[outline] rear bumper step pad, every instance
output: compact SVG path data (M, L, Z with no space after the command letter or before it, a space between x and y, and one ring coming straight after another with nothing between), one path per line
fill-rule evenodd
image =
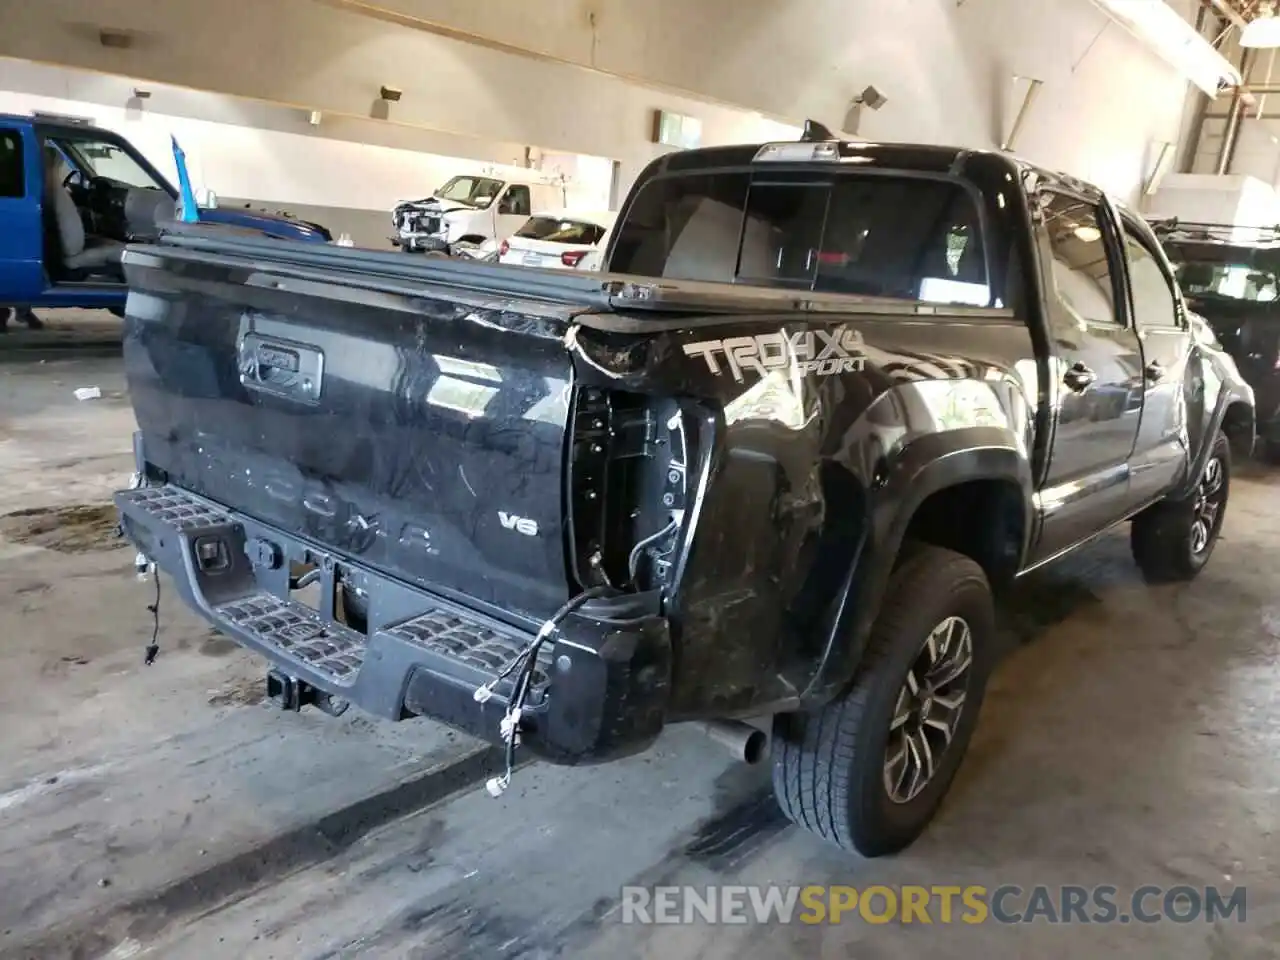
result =
M473 699L476 688L489 682L530 644L534 631L527 632L365 568L171 485L122 491L115 496L125 534L167 574L190 606L242 645L263 655L281 672L372 713L393 719L418 714L438 719L494 743L513 685L504 680L485 704ZM543 758L566 764L607 760L645 748L660 732L670 682L671 652L666 620L656 617L610 623L573 615L562 624L559 644L542 644L531 687L529 723L522 741ZM338 570L357 577L368 600L368 635L334 619L332 598ZM289 561L305 559L322 570L318 609L289 598ZM263 565L264 544L275 562Z

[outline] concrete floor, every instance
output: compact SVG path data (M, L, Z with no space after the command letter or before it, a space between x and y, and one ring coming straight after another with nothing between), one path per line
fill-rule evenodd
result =
M153 586L134 581L129 550L112 545L109 515L98 509L128 476L131 417L116 361L56 361L0 365L0 958L435 958L660 957L755 960L791 955L823 958L1022 957L1280 958L1280 564L1280 473L1247 464L1237 472L1223 540L1205 574L1190 586L1150 588L1140 582L1121 534L1024 583L1004 616L1011 653L996 675L974 746L940 818L916 846L895 859L868 862L843 855L781 821L766 791L766 771L737 767L697 733L675 729L645 756L599 769L523 768L505 798L491 801L479 786L495 765L493 752L429 723L381 724L355 715L279 714L260 701L261 666L163 596L160 660L144 668ZM618 889L628 883L1097 885L1247 885L1248 911L1244 924L872 926L855 919L838 926L626 926L619 923ZM103 399L77 403L73 388L100 385Z
M12 318L0 332L0 357L12 351L22 351L25 357L37 352L36 361L52 350L69 347L77 348L81 356L90 344L119 344L122 321L107 310L59 309L37 309L36 314L43 324L43 329L31 330L21 321ZM1 314L9 308L0 308Z

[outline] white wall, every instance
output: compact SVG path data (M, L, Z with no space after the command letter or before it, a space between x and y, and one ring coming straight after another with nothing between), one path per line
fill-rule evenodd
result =
M981 147L998 146L1017 106L1011 75L1035 76L1046 83L1018 146L1031 159L1094 179L1113 192L1132 198L1148 171L1158 142L1177 139L1186 83L1086 0L649 0L483 0L377 0L382 6L437 20L426 29L392 24L340 7L342 0L39 0L0 0L0 54L64 63L367 119L383 83L401 87L405 97L391 108L392 121L486 139L619 159L625 184L662 149L648 141L655 107L700 117L707 143L766 139L774 122L754 111L796 122L809 115L841 127L852 96L871 83L890 97L884 110L866 115L859 133L870 138L934 141ZM104 49L97 41L98 25L132 29L137 39L129 50ZM439 35L441 29L500 40L484 46ZM539 51L536 57L501 49L501 43Z
M1274 121L1263 121L1255 119L1247 119L1241 123L1229 172L1257 178L1270 184L1280 183L1280 129Z
M483 162L261 130L145 112L129 116L125 109L88 103L0 92L0 112L44 111L92 117L98 125L124 135L175 184L178 180L169 137L175 136L184 150L195 186L206 186L220 195L278 203L390 211L398 201L424 196L455 174L497 171L524 172Z
M1174 217L1195 222L1229 224L1245 227L1272 227L1280 223L1280 196L1272 183L1246 175L1172 174L1164 179L1158 192L1152 197L1148 207L1148 214L1153 217Z
M510 0L362 0L370 5L421 19L424 29L451 29L487 37L593 69L794 118L817 117L839 130L853 97L871 83L890 99L880 112L864 112L859 133L871 139L918 140L984 147L999 146L1020 104L1012 76L1040 78L1045 84L1018 142L1018 151L1031 159L1082 175L1131 200L1150 171L1159 142L1178 139L1186 83L1088 0L718 0L544 0L536 4ZM1171 0L1184 16L1195 9L1195 0Z
M126 137L173 182L177 182L170 137L178 137L197 187L209 187L225 201L285 210L351 235L358 245L385 247L389 241L389 212L398 201L422 197L452 176L471 172L526 176L525 157L555 175L565 175L568 205L592 209L608 208L613 162L604 158L547 154L515 144L489 142L365 120L323 117L319 126L309 125L304 111L152 83L0 58L0 112L24 114L39 111L85 117ZM132 97L139 85L151 95L145 101ZM458 151L462 156L429 152L431 148Z
M602 211L610 209L610 195L613 177L614 161L604 158L575 154L542 152L536 155L536 166L542 174L565 179L566 207L587 211Z
M523 148L513 144L459 143L459 138L434 137L429 143L447 149L468 148L474 156L452 156L323 135L344 125L331 118L312 129L301 112L246 104L221 95L196 94L156 84L145 84L151 96L126 107L139 81L100 77L80 71L38 66L0 58L0 113L51 112L85 117L126 137L174 183L177 179L169 137L177 136L196 182L222 195L268 202L388 211L400 200L421 197L455 174L493 170L515 170L515 162L523 159ZM350 138L371 130L341 130ZM222 119L196 119L193 112ZM47 95L56 89L64 96Z

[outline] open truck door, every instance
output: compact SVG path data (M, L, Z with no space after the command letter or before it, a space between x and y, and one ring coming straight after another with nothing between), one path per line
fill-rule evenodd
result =
M26 302L38 298L45 285L42 265L43 247L43 232L41 212L41 187L42 177L40 159L33 138L24 137L20 128L0 122L0 306Z

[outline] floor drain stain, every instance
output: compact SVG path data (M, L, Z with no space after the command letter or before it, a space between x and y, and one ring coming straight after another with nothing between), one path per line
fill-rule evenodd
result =
M118 519L115 507L109 504L82 504L21 510L0 516L0 537L14 543L39 547L67 554L79 554L117 549L125 545L125 541L118 536Z

